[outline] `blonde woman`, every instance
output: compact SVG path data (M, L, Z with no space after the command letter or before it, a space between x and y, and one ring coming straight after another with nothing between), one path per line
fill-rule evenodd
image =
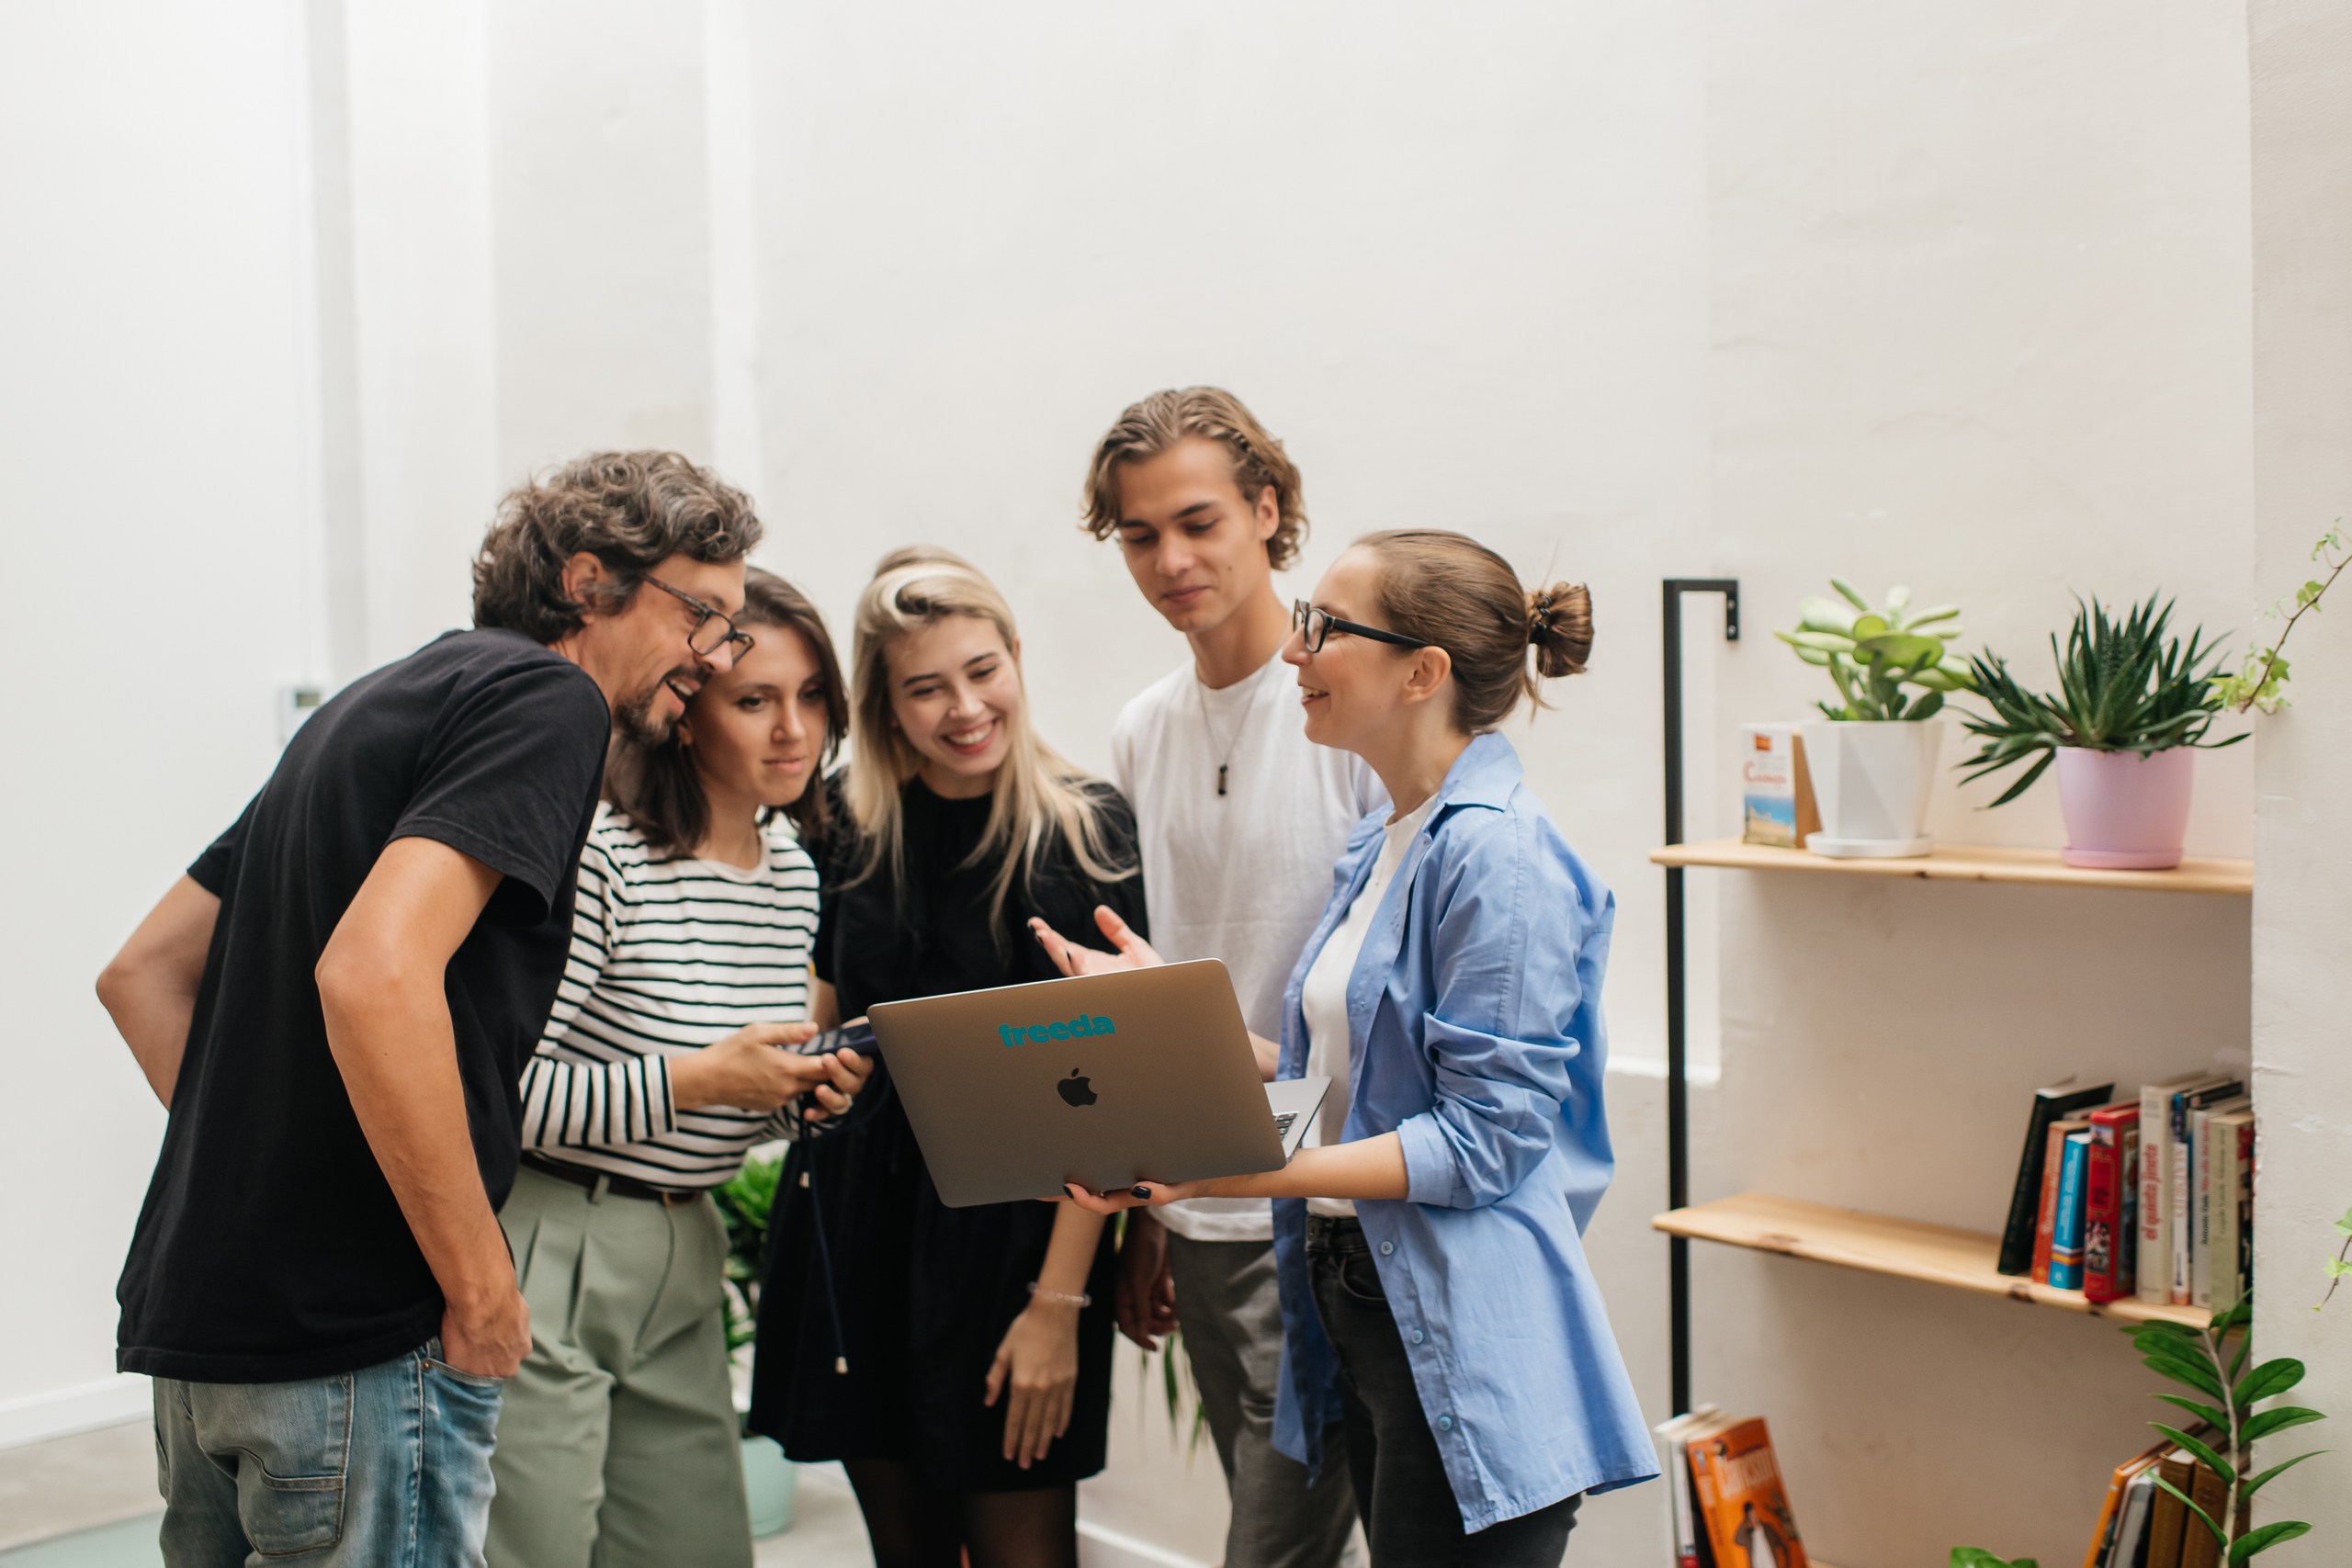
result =
M1075 1483L1103 1466L1113 1329L1111 1241L1102 1218L1072 1205L1026 1202L954 1210L942 1206L883 1066L843 1131L795 1147L772 1225L751 1420L798 1460L842 1460L857 1493L879 1568L931 1568L1076 1565ZM1074 925L1105 904L1132 924L1145 919L1130 809L1114 788L1082 775L1035 736L1029 720L1013 617L997 588L959 557L919 548L886 557L857 607L853 661L852 763L836 784L847 821L829 839L816 958L818 1021L857 1017L877 1002L1053 978L1057 971L1026 933L1032 918Z

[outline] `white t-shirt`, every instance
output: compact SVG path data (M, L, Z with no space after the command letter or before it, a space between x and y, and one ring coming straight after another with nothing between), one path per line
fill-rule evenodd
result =
M1308 1140L1319 1145L1341 1142L1351 1102L1351 1034L1347 1001L1349 982L1383 898L1410 843L1429 816L1437 799L1435 792L1411 813L1386 825L1383 845L1365 883L1310 967L1302 986L1302 1010L1308 1041L1307 1073L1328 1077L1331 1082ZM1309 1213L1350 1217L1356 1213L1352 1200L1308 1198Z
M1136 815L1152 946L1171 962L1216 956L1231 973L1245 1023L1257 1034L1280 1040L1283 990L1330 895L1332 872L1355 822L1385 799L1377 779L1354 754L1318 746L1306 739L1293 671L1277 656L1251 675L1219 691L1203 686L1189 660L1126 704L1111 736L1114 776ZM1171 1230L1195 1240L1270 1240L1271 1209L1263 1199L1203 1199L1157 1211ZM1219 761L1227 765L1226 795L1216 794Z

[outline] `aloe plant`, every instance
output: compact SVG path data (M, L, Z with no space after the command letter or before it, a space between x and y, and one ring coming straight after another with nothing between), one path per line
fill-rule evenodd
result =
M2201 628L2192 629L2185 649L2178 636L2166 637L2174 603L2152 595L2118 620L2096 599L2078 607L2065 648L2050 638L2061 685L2055 695L2028 692L2012 675L2004 658L1987 649L1970 660L1973 690L1991 710L1990 716L1964 716L1963 727L1984 742L1978 753L1962 765L1970 782L2033 758L2032 765L1992 804L2007 804L2036 782L2064 747L2148 754L2183 747L2219 749L2246 739L2243 732L2216 741L2206 738L2224 702L2213 682L2222 660L2216 647L2204 643Z
M1873 721L1922 720L1939 711L1949 693L1969 689L1972 678L1968 664L1949 653L1947 645L1961 634L1957 606L1944 605L1913 611L1907 588L1891 589L1883 605L1873 607L1845 580L1832 578L1838 599L1811 598L1804 603L1797 629L1775 632L1804 662L1827 669L1838 690L1839 704L1816 704L1829 719Z

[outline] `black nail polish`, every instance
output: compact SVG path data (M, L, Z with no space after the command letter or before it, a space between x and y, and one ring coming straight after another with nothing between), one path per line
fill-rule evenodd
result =
M1142 1184L1137 1184L1130 1189L1131 1195L1139 1200L1148 1200L1151 1195L1149 1188Z

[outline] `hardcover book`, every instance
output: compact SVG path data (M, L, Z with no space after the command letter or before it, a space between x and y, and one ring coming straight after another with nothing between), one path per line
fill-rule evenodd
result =
M2206 1126L2211 1144L2212 1196L2211 1202L2211 1243L2205 1258L2211 1303L2215 1310L2225 1310L2241 1301L2250 1287L2256 1121L2252 1109L2211 1116Z
M2159 1488L2152 1505L2148 1550L2143 1568L2179 1568L2185 1529L2190 1516L2178 1497ZM2196 1462L2187 1449L2172 1448L2160 1461L2156 1471L2164 1481L2186 1495L2193 1485Z
M2088 1300L2104 1302L2132 1295L2136 1292L2138 1111L2137 1102L2124 1102L2092 1112L2086 1169L2084 1290Z
M2033 1267L2037 1226L2042 1200L2049 1126L2055 1121L2106 1103L2114 1092L2112 1083L2078 1087L2070 1079L2036 1090L1996 1265L1999 1272L2012 1276L2028 1274Z
M1686 1448L1691 1436L1724 1424L1716 1405L1702 1404L1697 1409L1657 1425L1654 1429L1668 1502L1667 1519L1670 1550L1675 1568L1702 1568L1697 1516L1692 1495L1692 1478Z
M2168 1147L2171 1257L2170 1301L2175 1304L2190 1305L2194 1246L2191 1212L2193 1148L2190 1143L2190 1120L2197 1110L2236 1097L2245 1090L2242 1080L2217 1077L2171 1095L2168 1123Z
M2068 1136L2088 1130L2087 1117L2071 1117L2052 1123L2048 1129L2043 1174L2043 1185L2032 1253L2030 1278L2038 1284L2052 1284L2052 1248L2058 1219L2064 1148Z
M2089 1138L2087 1128L2066 1134L2063 1148L2048 1283L2057 1289L2079 1290L2083 1283L2086 1170Z
M1805 1568L1808 1561L1792 1514L1763 1418L1743 1419L1723 1430L1687 1443L1698 1502L1715 1564L1751 1568Z
M2217 1271L2225 1280L2234 1265L2234 1247L2227 1262L2217 1264L2213 1244L2217 1192L2226 1190L2216 1187L2216 1149L2211 1125L2216 1117L2251 1108L2251 1097L2240 1095L2191 1111L2191 1214L2192 1238L2190 1279L2190 1303L2200 1308L2215 1308L2211 1286Z

